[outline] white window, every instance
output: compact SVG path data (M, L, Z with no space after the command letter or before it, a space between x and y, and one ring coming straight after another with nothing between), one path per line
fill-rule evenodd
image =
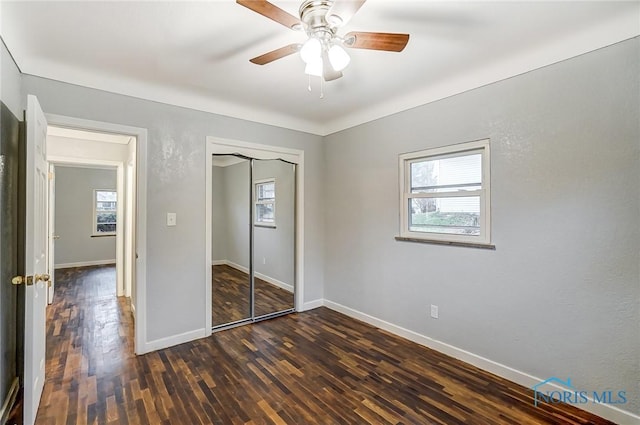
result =
M276 205L275 192L275 179L269 179L259 180L255 181L255 225L275 226L275 209Z
M96 235L114 235L116 231L117 201L117 192L112 190L94 190L94 199L93 234Z
M401 220L400 237L405 238L449 242L472 243L490 245L490 163L489 140L484 140L404 154L399 156L400 178L400 204Z

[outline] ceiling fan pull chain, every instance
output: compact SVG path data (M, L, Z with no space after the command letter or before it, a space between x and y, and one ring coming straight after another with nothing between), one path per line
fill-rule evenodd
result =
M310 92L312 91L311 82L311 76L312 75L308 74L308 91Z
M323 99L324 97L324 93L323 88L324 84L324 78L321 76L319 77L320 81L320 99Z

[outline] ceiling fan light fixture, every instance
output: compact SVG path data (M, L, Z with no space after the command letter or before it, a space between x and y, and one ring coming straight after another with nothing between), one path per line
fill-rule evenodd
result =
M350 57L343 47L337 44L333 44L328 52L329 60L332 67L335 71L341 71L349 65L350 61Z
M319 40L315 38L311 37L305 42L300 50L300 55L303 61L308 64L321 57L322 50L322 46Z
M323 75L323 62L321 57L318 57L308 62L305 68L305 74L319 77Z

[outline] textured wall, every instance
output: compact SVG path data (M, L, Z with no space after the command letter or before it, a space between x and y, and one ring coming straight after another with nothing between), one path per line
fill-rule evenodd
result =
M55 171L56 198L55 209L55 228L54 233L60 237L55 244L55 266L73 263L83 263L102 262L110 259L115 262L116 254L116 236L91 237L93 232L93 198L95 189L106 189L117 190L116 170L98 169L74 167L56 166Z
M256 272L293 286L294 282L294 263L295 258L294 245L295 239L294 235L295 223L295 178L293 165L277 160L256 160L254 164L253 179L258 180L275 178L276 200L275 220L276 228L260 227L256 226L254 233L254 263Z
M226 257L216 259L223 260L228 260L238 265L248 268L250 255L249 251L250 205L249 201L250 195L249 164L248 159L222 169L222 180L223 190L221 199L212 198L213 204L221 204L224 212L225 221L213 220L213 228L226 228L225 238L221 244L225 247ZM214 239L213 246L217 245Z
M24 291L8 283L23 268L19 264L19 255L16 248L20 245L18 240L20 236L19 225L20 211L18 194L20 185L19 176L19 150L24 141L20 136L20 122L23 118L19 94L21 85L20 74L18 69L1 39L0 42L0 242L0 313L0 400L4 401L18 370L21 369L22 355L16 356L16 352L21 352L23 344L21 340L24 333L19 329L24 320L17 321L17 317L24 307Z
M0 39L0 97L2 101L19 120L23 120L23 113L21 93L21 75L19 70L9 52L2 41Z
M224 185L225 167L213 166L212 171L212 257L212 261L219 260L227 260L227 254L226 241L227 237L227 215L224 201L225 197Z
M206 137L211 136L304 150L305 166L305 293L305 302L323 298L324 245L323 174L323 147L321 137L300 132L188 109L77 86L23 74L23 94L33 94L37 96L45 112L144 128L148 129L147 248L146 268L147 284L147 342L204 328L206 319L204 298L206 265L205 258L205 205ZM166 212L176 212L178 225L174 227L166 227ZM168 310L175 314L167 315Z
M253 168L253 181L271 178L276 178L276 228L255 226L254 234L254 266L256 272L293 286L294 278L295 179L293 165L277 160L255 160ZM254 207L249 201L250 196L249 173L249 161L223 167L213 166L212 227L212 260L227 260L249 269L249 209Z
M630 401L621 408L640 413L640 281L638 261L640 249L640 218L639 39L634 39L589 54L344 131L326 137L326 247L325 298L538 377L571 377L575 386L589 390L627 389ZM485 138L491 138L492 238L496 251L401 242L393 240L399 231L398 154ZM429 304L439 305L440 319L429 318Z

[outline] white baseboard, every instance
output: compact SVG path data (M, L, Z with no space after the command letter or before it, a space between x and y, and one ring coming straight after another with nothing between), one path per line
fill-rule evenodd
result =
M144 351L135 354L143 354L162 349L177 345L205 337L207 331L203 328L159 339L145 342Z
M318 299L310 301L304 303L301 310L298 311L306 311L321 307L325 305L323 299Z
M261 273L256 272L254 277L256 277L267 282L284 290L288 292L293 293L294 291L293 285L291 285L276 279L268 276Z
M255 277L256 277L289 292L294 292L293 284L291 285L271 277L255 271ZM248 274L250 270L246 267L230 261L228 260L212 260L212 266L219 265L226 265Z
M459 348L407 329L359 311L325 299L305 303L305 308L309 303L319 308L318 302L329 308L419 344L435 350L494 374L526 387L531 388L545 379L542 379ZM590 398L589 403L581 404L579 408L619 424L630 425L640 425L640 417L632 413L607 404L594 403ZM562 391L567 389L549 382L548 385Z
M83 267L101 265L105 265L116 264L116 259L110 259L106 260L100 260L80 262L55 264L54 269L61 269L79 267Z

